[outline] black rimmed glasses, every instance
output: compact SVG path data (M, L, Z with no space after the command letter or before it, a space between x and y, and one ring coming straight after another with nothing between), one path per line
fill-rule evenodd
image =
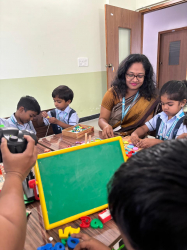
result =
M128 79L129 80L133 80L136 76L137 80L141 80L146 76L144 75L135 75L131 73L129 74L127 73L126 75Z

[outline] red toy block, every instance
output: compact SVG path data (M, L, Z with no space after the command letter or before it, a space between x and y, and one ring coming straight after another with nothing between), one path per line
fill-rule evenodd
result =
M28 181L29 187L30 189L31 187L34 191L35 198L36 200L40 200L40 199L37 194L36 186L36 182L35 179L30 180Z
M44 148L44 153L51 152L51 150L46 148L45 150Z
M102 212L98 214L98 218L100 219L102 223L106 223L108 221L112 219L109 209L107 209Z
M82 221L80 225L81 228L88 228L90 226L91 218L88 216L84 216L79 219Z

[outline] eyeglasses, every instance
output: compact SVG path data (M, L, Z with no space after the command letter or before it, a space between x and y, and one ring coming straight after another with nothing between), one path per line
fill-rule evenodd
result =
M140 80L144 78L146 76L144 75L137 75L135 76L134 74L126 74L127 78L130 80L134 79L136 77L138 81L139 80Z

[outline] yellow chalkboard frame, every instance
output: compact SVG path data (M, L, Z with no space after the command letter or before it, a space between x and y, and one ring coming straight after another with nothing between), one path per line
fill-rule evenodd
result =
M51 229L62 225L78 219L83 216L86 216L102 210L107 208L108 204L103 205L99 207L86 211L62 220L51 224L50 225L49 221L46 204L44 194L41 178L38 164L38 160L35 165L35 168L36 182L38 186L39 193L41 206L43 217L45 227L46 231ZM60 150L47 153L38 155L38 159L40 159L62 154L73 151L91 147L108 143L116 141L119 141L122 152L123 157L125 162L127 159L127 157L125 152L123 143L122 139L119 135L118 137L116 137L87 144L82 145Z

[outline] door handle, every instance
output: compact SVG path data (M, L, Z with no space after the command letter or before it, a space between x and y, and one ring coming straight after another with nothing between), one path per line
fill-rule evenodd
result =
M109 68L114 66L111 64L106 64L105 67L109 67Z

